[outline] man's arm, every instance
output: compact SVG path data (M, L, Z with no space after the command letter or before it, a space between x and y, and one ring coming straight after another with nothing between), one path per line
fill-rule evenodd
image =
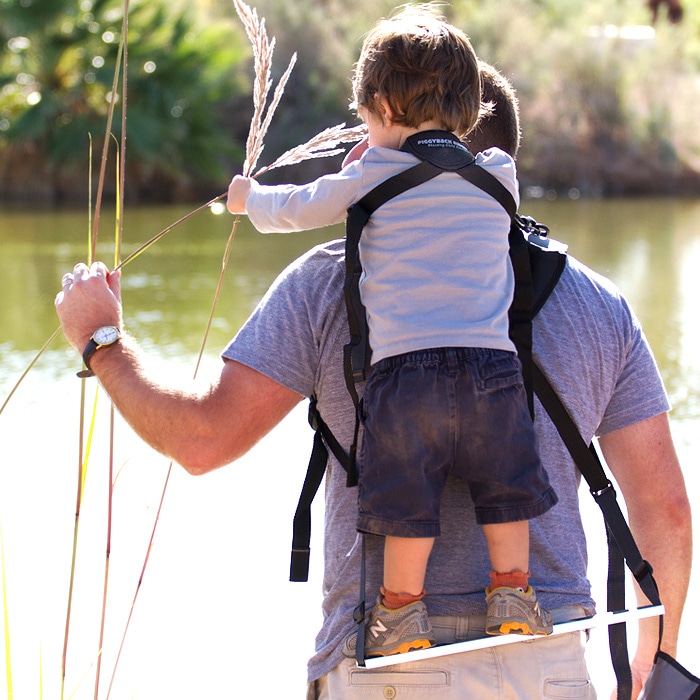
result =
M277 424L301 400L301 396L251 368L233 361L224 361L220 376L211 385L201 388L192 383L189 387L169 385L153 379L145 368L145 356L133 339L126 335L117 343L99 350L92 357L91 366L119 412L142 439L157 450L176 461L192 474L202 474L228 463L244 454ZM105 325L122 326L119 275L109 273L104 265L96 263L89 270L84 264L75 265L72 284L66 284L56 299L57 312L67 339L80 353L97 327Z
M619 485L627 505L630 528L642 555L652 566L662 602L665 607L663 650L675 657L681 616L689 584L692 555L691 510L680 465L673 444L667 414L660 415L601 437L600 444L606 461ZM658 641L658 622L653 618L641 622L639 643L633 664L633 672L635 679L635 698L651 668ZM640 602L649 603L639 592Z

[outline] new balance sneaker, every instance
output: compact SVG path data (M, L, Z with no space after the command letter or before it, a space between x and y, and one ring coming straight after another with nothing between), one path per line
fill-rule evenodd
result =
M487 605L486 632L490 635L518 634L529 635L548 635L552 633L552 618L549 612L540 608L533 588L529 585L527 591L506 587L500 587L493 590L487 589Z
M394 610L379 604L372 610L366 622L365 633L365 657L384 656L429 648L436 644L426 608L422 601L416 601ZM343 648L344 655L348 657L356 657L357 632L353 632L345 641Z

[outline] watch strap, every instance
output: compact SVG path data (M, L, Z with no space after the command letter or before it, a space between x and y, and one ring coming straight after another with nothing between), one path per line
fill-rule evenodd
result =
M117 327L113 327L116 332L116 337L112 340L106 343L99 343L95 338L95 336L100 329L92 336L85 347L82 355L85 368L77 373L78 378L88 378L96 375L95 374L91 367L90 363L93 356L98 349L112 345L120 339L121 333Z
M78 378L87 378L95 376L95 375L90 366L90 361L99 346L98 345L94 338L90 338L84 350L82 355L85 368L77 373Z

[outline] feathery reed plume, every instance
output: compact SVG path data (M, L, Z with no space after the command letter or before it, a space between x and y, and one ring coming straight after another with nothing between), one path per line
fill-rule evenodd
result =
M345 151L337 146L342 144L359 141L368 133L365 125L360 125L353 127L345 127L345 123L325 129L305 143L292 148L284 153L271 164L260 168L253 177L257 177L276 168L296 164L309 159L335 156Z
M256 165L264 146L263 142L275 111L296 61L296 54L294 54L286 70L279 81L270 104L266 109L267 99L272 83L270 75L275 41L268 39L264 19L259 20L256 11L240 0L234 0L236 10L242 21L253 49L255 74L253 94L254 112L246 145L246 156L244 166L244 174L251 174ZM134 595L107 692L109 698L119 662L147 565L153 543L162 505L168 485L173 465L171 461L168 469L146 556ZM201 362L220 293L239 219L236 217L227 241L216 291L194 372L195 379ZM176 225L174 224L163 231L118 264L115 269L118 269L136 257ZM225 196L223 193L195 211L199 211ZM197 212L192 212L178 222L179 223Z
M274 37L270 40L267 34L264 19L258 19L257 11L240 0L234 0L235 9L243 24L253 50L254 70L253 102L254 110L246 145L246 156L242 173L248 177L253 172L264 147L264 139L274 114L296 61L296 52L292 57L274 92L270 105L266 108L268 96L272 83L271 70L275 41Z

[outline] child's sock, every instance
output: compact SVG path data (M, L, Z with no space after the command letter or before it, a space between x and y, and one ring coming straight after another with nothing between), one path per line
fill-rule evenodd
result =
M383 586L380 590L382 597L382 605L389 609L397 609L416 601L421 600L425 594L425 588L421 593L417 595L406 593L399 593L385 589Z
M489 574L491 581L489 589L493 590L500 587L507 587L527 591L529 586L529 580L530 572L524 572L518 569L510 572L499 572L493 571Z

